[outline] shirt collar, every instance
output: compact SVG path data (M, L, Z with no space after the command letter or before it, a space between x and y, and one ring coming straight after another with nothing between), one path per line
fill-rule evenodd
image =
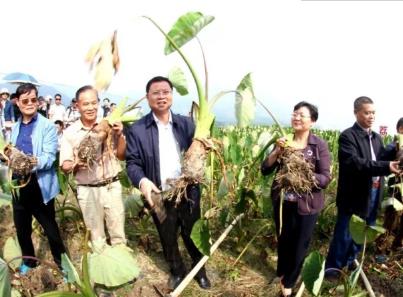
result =
M158 126L159 125L161 124L162 126L163 124L157 117L154 113L153 111L152 113L152 117L153 115L154 120ZM170 110L169 112L169 118L168 123L172 125L173 121L172 120L172 114Z
M22 116L21 119L21 124L25 125L29 125L33 123L37 120L38 116L38 112L36 112L36 113L31 119L28 123L23 123Z
M372 132L370 128L366 128L362 127L357 121L357 125L364 131L368 134L372 134L370 133Z
M82 121L81 118L77 121L77 122L79 126L79 130L86 130L86 131L90 130L94 127L99 123L99 119L97 118L93 127L91 128L84 126Z

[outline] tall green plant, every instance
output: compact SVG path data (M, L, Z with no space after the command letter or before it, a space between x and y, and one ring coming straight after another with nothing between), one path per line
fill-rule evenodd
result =
M211 133L215 117L212 111L212 108L219 98L231 92L237 92L237 100L238 106L244 106L240 103L242 97L246 102L247 98L254 98L253 91L251 87L251 80L249 74L244 78L238 87L239 91L227 91L219 93L209 102L209 92L208 88L209 84L206 57L200 41L196 35L215 19L214 17L205 15L199 12L188 12L179 18L167 34L152 18L145 16L164 36L166 40L164 52L167 55L177 52L183 60L191 74L197 90L198 98L198 106L193 110L197 113L194 115L196 127L193 144L189 150L190 152L196 140L202 142L204 147L205 153L213 147L213 142L209 140L211 137ZM196 38L200 48L203 60L204 72L204 83L200 79L191 62L182 49L183 45ZM202 252L206 253L209 240L208 224L205 222L200 222L194 225L196 229L192 231L192 237L196 245ZM179 93L186 93L182 71L176 70L172 73L171 71L170 77L174 79L174 84ZM192 179L199 183L197 170L197 174L192 175L187 168L186 155L183 172L186 175L190 174ZM250 114L249 109L238 108L237 116L242 118L244 113L249 113L244 119L250 118ZM213 161L210 166L214 165ZM213 172L213 168L209 168Z

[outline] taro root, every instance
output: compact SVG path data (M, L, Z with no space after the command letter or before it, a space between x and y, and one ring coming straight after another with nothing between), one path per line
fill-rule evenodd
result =
M9 162L8 166L12 170L13 174L15 174L19 176L29 176L31 173L33 167L33 163L35 159L34 157L30 156L28 156L16 148L11 145L7 145L4 149L4 153L7 158L8 158Z
M78 147L77 153L78 161L88 165L91 165L94 160L96 160L97 154L97 149L99 145L99 142L96 137L94 137L90 134L89 134L81 141Z
M207 155L213 146L212 142L206 139L202 140L200 139L194 138L191 145L184 155L182 170L182 174L179 178L167 181L171 188L167 192L164 198L171 200L175 199L175 204L177 205L181 202L182 198L187 199L186 194L186 190L189 185L195 184L199 184L204 182L204 174L206 166Z
M302 152L293 148L289 146L284 148L284 150L281 156L281 161L282 165L275 178L279 185L279 187L283 188L285 192L304 193L312 193L312 188L316 186L315 181L313 169L314 169L313 165L305 160Z

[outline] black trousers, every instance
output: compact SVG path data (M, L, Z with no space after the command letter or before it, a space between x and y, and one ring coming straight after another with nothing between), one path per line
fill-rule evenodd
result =
M293 288L301 271L304 259L306 255L317 219L318 215L302 215L298 214L298 203L294 202L284 201L283 208L282 225L282 229L281 233L278 237L278 253L277 276L282 277L282 284L287 288ZM277 232L279 231L279 207L278 204L275 208L275 217Z
M165 205L167 217L161 224L155 214L153 215L153 219L159 233L160 238L165 258L169 266L171 273L175 276L186 276L187 271L179 251L178 242L178 234L179 230L186 248L193 262L194 267L203 256L203 255L194 244L190 236L194 224L200 217L200 191L198 187L194 186L188 188L187 195L188 200L183 198L182 202L175 208L174 202L165 201ZM197 276L205 276L205 268L203 267L199 272Z
M61 267L61 254L65 252L65 248L59 232L58 226L55 220L54 200L49 201L48 204L44 204L41 192L37 180L36 176L32 175L29 184L19 190L19 195L13 198L12 204L13 208L14 223L16 228L18 240L22 251L22 255L35 257L35 253L31 236L32 232L32 215L38 221L43 228L44 232L48 239L50 247L54 260L59 267ZM24 259L24 264L33 267L36 265L36 261L31 259Z

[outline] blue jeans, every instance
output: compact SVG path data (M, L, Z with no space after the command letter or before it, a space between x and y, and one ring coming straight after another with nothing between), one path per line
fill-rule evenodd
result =
M362 246L355 243L352 238L349 231L349 222L352 214L338 210L337 218L332 241L330 245L328 255L326 261L326 269L332 268L341 269L346 266L350 267L360 251ZM371 193L371 198L369 208L369 215L365 218L367 225L375 225L377 214L377 209L379 201L379 189L372 188ZM331 270L328 274L332 274Z

